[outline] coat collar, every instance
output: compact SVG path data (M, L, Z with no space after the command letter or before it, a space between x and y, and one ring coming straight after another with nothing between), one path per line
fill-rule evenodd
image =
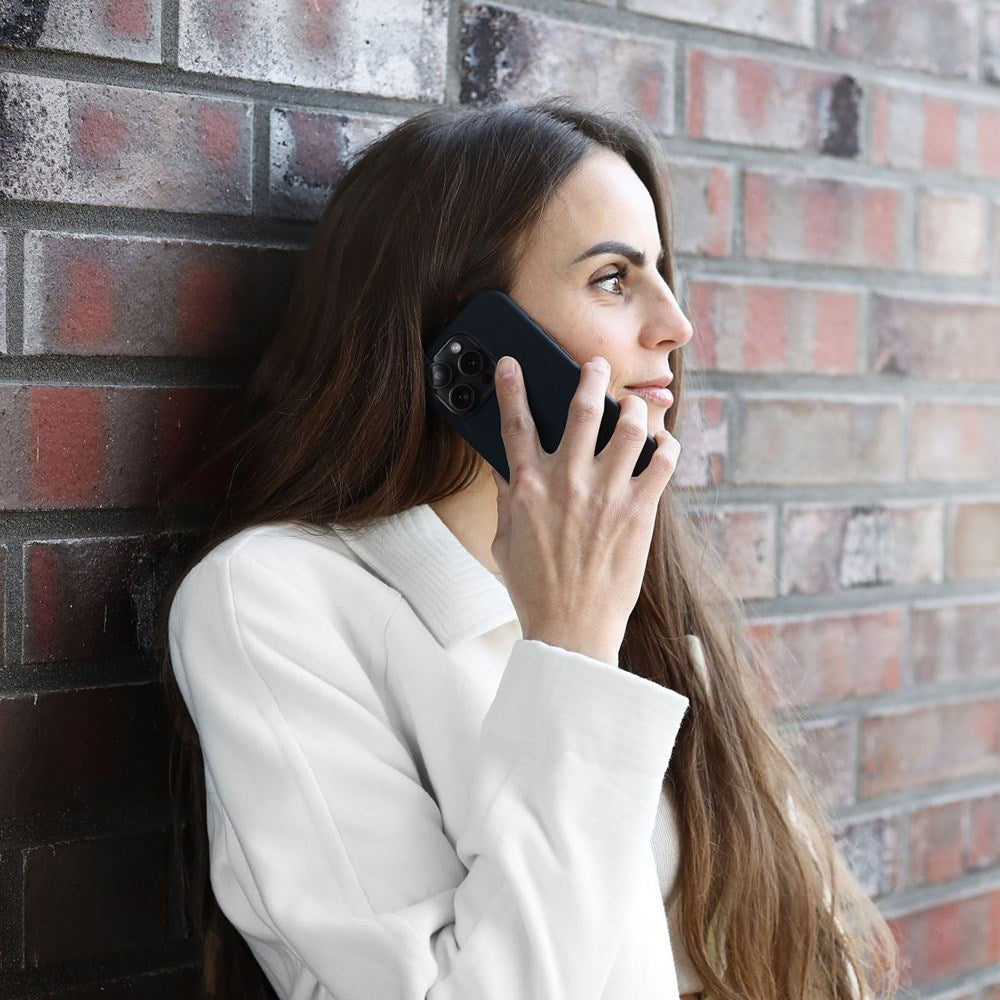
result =
M362 528L334 525L333 529L354 552L380 577L404 596L415 612L444 648L469 640L518 618L508 592L503 582L469 552L430 506L425 502Z

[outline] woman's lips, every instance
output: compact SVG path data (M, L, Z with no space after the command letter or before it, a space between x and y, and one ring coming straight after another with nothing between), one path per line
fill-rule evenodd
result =
M626 387L626 390L630 393L641 397L652 403L666 407L671 406L674 400L672 393L668 388L664 388L653 386L642 386L640 387Z

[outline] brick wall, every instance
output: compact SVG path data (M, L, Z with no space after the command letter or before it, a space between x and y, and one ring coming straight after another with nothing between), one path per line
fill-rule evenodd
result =
M911 995L966 1000L1000 999L1000 121L1000 3L989 0L533 0L513 6L350 0L13 0L0 6L0 445L0 996L14 998L185 997L194 979L167 829L164 762L167 735L148 635L165 562L185 536L153 532L151 510L167 485L207 447L213 418L238 389L280 314L300 250L349 156L379 131L430 104L475 102L497 91L524 99L555 89L638 106L658 132L672 161L683 299L697 327L678 486L707 524L782 681L782 724L802 729L846 855L900 937ZM192 489L193 510L219 486L209 476Z

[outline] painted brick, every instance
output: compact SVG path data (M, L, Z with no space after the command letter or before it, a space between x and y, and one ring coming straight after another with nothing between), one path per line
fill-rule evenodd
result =
M668 135L674 131L674 76L675 46L672 41L647 38L575 24L490 4L462 5L461 10L461 104L480 104L501 96L523 101L536 99L551 91L576 95L592 101L597 94L604 103L627 106L638 111L655 130Z
M127 506L157 503L179 480L207 455L230 427L227 407L235 404L236 391L204 388L144 388L93 386L0 385L0 510ZM226 470L216 463L191 484L185 494L189 502L211 498L228 480Z
M0 75L0 114L7 122L4 145L0 149L0 195L10 198L177 211L249 214L251 206L251 105L246 102L159 92L7 73Z
M168 837L161 831L115 835L30 849L24 852L24 945L26 969L40 969L64 962L110 956L161 943L167 930Z
M950 579L973 580L1000 579L1000 499L978 501L963 501L953 503L950 522L951 561L948 570Z
M983 35L981 72L983 80L989 83L1000 84L1000 3L986 2L983 6L983 22L982 27Z
M1000 799L1000 795L996 794L972 800L968 803L969 813L968 844L964 864L965 869L971 871L980 870L992 867L1000 863Z
M761 483L806 485L845 482L894 482L902 480L902 413L895 403L840 397L832 399L769 397L746 394L739 397L733 423L740 433L730 479L739 484Z
M0 10L0 46L5 47L60 50L101 56L107 58L156 63L160 62L161 16L160 4L149 0L115 0L98 6L88 0L62 0L54 4L13 3Z
M681 446L677 467L670 481L673 486L695 488L719 485L725 480L728 449L726 402L723 396L686 391L684 399L683 413L673 433Z
M281 108L275 108L270 115L270 150L269 205L271 216L315 220L320 217L337 183L354 159L370 142L396 125L401 120L383 116L340 114Z
M704 25L745 34L771 38L811 47L816 42L811 3L806 0L749 0L738 4L723 0L625 0L624 5L626 9L656 17Z
M905 237L904 192L898 188L789 174L747 171L744 183L744 219L746 252L749 257L878 269L906 267L908 260Z
M874 505L830 506L819 504L787 506L782 521L783 553L781 571L781 594L816 594L859 588L941 581L943 556L941 539L943 514L939 504L918 502L896 502Z
M775 551L776 541L776 510L770 506L719 509L715 508L693 508L690 513L704 531L724 565L734 592L742 599L774 597L776 589Z
M857 755L856 750L857 726L855 720L822 720L799 725L793 733L788 748L791 757L812 783L820 800L827 809L832 810L853 804L857 799L856 786ZM795 736L796 732L801 739L800 744Z
M822 43L836 54L884 66L895 66L934 73L942 76L974 78L977 74L978 50L977 42L978 0L925 0L919 4L901 4L894 0L822 0Z
M277 0L179 0L178 65L181 69L211 74L379 96L435 101L443 100L446 57L447 18L444 0L401 0L373 5L362 0L319 0L309 3Z
M4 735L5 752L0 755L0 817L5 819L107 806L129 800L159 798L167 794L166 780L169 733L159 683L0 697L0 730Z
M24 353L253 358L276 331L287 301L299 255L292 249L134 237L102 237L42 232L25 233Z
M847 374L859 371L862 294L853 290L772 284L743 281L705 279L691 279L689 289L690 316L696 332L691 342L701 368L742 372L759 372Z
M768 655L778 686L776 707L783 708L812 705L845 699L865 697L896 690L900 688L903 638L902 614L898 608L843 616L774 620L755 622L751 630Z
M939 883L960 877L963 873L963 839L965 802L957 801L916 810L910 817L910 886L914 887Z
M940 274L973 276L985 273L987 269L987 258L986 254L988 207L984 198L973 196L924 192L920 195L918 206L918 263L921 270Z
M1000 450L995 446L1000 437L1000 405L956 403L913 403L912 428L910 447L910 479L932 481L992 480L1000 478Z
M159 603L164 594L167 571L180 563L186 550L187 536L145 535L134 537L70 539L25 544L25 567L22 654L25 663L106 658L147 653L152 650Z
M861 795L866 798L975 777L998 777L1000 771L1000 699L980 698L974 701L942 704L873 716L861 721Z
M687 133L694 138L780 149L852 157L858 154L858 126L861 89L853 79L838 73L825 73L788 61L763 60L743 53L696 47L689 51L687 65Z
M852 823L835 823L832 827L837 844L847 864L869 896L876 899L895 891L900 887L902 881L900 853L901 837L899 818L894 816L880 816L871 819Z
M907 977L914 985L974 972L1000 959L1000 889L957 900L942 902L888 920L902 954L906 956Z
M170 972L159 972L91 985L61 989L56 992L34 993L26 1000L198 1000L198 970L189 968Z
M1000 663L995 652L1000 646L1000 601L965 601L917 606L911 612L911 660L914 679L919 683L952 683L1000 676Z
M901 169L956 172L976 177L993 178L1000 176L1000 107L995 103L983 104L930 95L918 90L879 86L872 95L871 140L872 160L877 164Z
M712 257L727 257L732 251L733 209L733 183L732 168L725 165L672 157L670 161L670 177L676 224L672 245L677 252Z
M941 296L916 297L874 294L871 303L872 358L871 370L876 373L938 379L995 382L1000 381L1000 354L996 334L1000 326L1000 301L950 300Z

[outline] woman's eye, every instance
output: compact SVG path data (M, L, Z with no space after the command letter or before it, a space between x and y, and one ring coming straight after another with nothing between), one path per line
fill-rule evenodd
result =
M617 285L607 289L613 294L622 294L621 290L620 283L627 273L627 268L621 268L611 274L595 280L594 284L599 285L603 285L607 282L616 282Z

